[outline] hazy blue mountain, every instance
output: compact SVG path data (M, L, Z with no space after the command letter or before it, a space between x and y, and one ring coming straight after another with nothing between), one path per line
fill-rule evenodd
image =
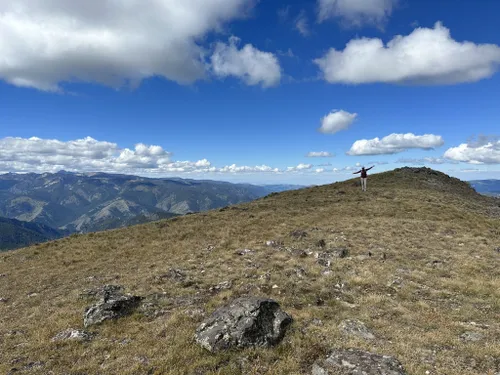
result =
M490 179L492 180L479 180L469 181L469 182L474 189L478 192L482 194L491 196L500 197L500 180Z
M269 193L280 192L291 190L296 190L304 188L308 187L307 186L299 185L279 184L275 185L265 185L261 186L268 190Z
M178 178L164 179L153 179L134 176L99 173L71 173L62 171L58 173L31 174L8 174L0 175L0 216L41 224L70 231L87 232L115 228L141 222L156 220L160 218L213 209L256 199L275 191L287 190L287 185L267 187L244 184L234 184L226 182L187 180Z
M16 248L25 247L35 243L43 242L59 238L67 234L63 232L41 224L26 222L13 219L4 218L0 217L0 251L10 250Z

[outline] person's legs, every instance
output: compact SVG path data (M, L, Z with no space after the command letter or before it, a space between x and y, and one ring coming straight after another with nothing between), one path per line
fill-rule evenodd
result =
M366 178L361 178L361 183L362 191L366 191Z
M364 190L366 193L367 189L367 178L365 178L364 181Z

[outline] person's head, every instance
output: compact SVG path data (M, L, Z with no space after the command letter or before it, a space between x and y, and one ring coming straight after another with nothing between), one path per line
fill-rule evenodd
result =
M362 170L365 170L365 167L363 165Z

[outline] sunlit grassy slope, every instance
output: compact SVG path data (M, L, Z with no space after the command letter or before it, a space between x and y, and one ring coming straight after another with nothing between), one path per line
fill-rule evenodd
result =
M398 357L410 374L485 375L500 372L500 253L495 250L500 244L500 201L477 194L464 183L428 169L401 169L370 176L367 193L361 193L356 180L277 194L247 204L113 231L76 236L0 255L0 296L8 300L0 303L0 374L16 368L18 373L48 374L308 374L315 359L334 348L358 348ZM201 312L208 314L231 299L243 295L266 296L277 300L296 320L281 345L271 349L258 349L211 354L198 347L193 340L194 331L203 318ZM146 317L140 313L93 328L99 335L89 343L50 341L55 334L68 328L83 328L82 311L93 302L79 296L83 291L104 284L121 284L131 293L144 296L163 292L158 304L165 311L156 318ZM350 257L334 260L329 274L315 261L314 252L323 251L318 245L319 240L325 240L326 248L347 247ZM347 318L362 320L377 338L369 341L344 335L338 325ZM183 270L187 279L161 277L172 268ZM208 290L222 281L232 281L232 288L218 292ZM460 337L467 332L476 332L483 336L479 341L466 341ZM301 240L290 237L290 231L304 229L309 235ZM282 251L265 245L268 240L283 241ZM246 248L256 252L238 256L234 251ZM313 252L306 257L296 249Z

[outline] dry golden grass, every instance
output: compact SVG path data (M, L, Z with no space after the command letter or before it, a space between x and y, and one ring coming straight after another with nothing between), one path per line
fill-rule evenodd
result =
M500 372L500 255L493 249L500 245L500 209L498 200L479 196L460 183L440 175L397 171L370 176L368 193L362 193L354 181L282 193L222 211L214 211L113 231L77 236L0 255L0 297L8 298L7 303L0 303L0 374L17 367L19 373L46 374L308 374L315 359L334 348L355 347L398 357L410 374L485 375ZM193 333L203 317L186 315L186 309L201 308L208 314L232 298L248 294L275 298L294 318L294 323L281 345L271 349L253 349L212 355L194 344ZM104 284L122 284L130 294L143 295L164 291L168 297L187 297L196 303L191 306L171 304L172 298L163 301L166 314L154 319L137 314L90 329L99 335L90 343L52 342L51 338L64 329L83 327L83 310L92 302L79 297L81 291ZM303 258L265 246L266 240L282 240L287 248L321 251L315 244L324 239L328 247L348 247L351 257L333 261L330 275L322 275L323 268L312 255ZM337 326L346 318L362 320L377 338L370 341L344 335ZM171 268L180 268L188 274L189 282L180 283L169 279L155 280ZM233 281L232 289L208 294L208 288L226 280ZM483 341L465 342L459 336L468 331L484 334ZM300 241L288 235L294 229L305 229L309 235ZM242 256L234 254L235 249L250 248L256 253ZM27 370L29 363L43 362L43 366ZM306 271L303 277L297 274L298 267ZM210 245L216 246L213 251L205 250Z

